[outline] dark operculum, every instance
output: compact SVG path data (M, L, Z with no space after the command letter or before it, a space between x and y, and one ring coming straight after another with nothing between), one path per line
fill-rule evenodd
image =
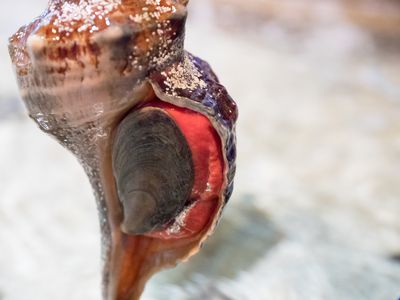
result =
M119 125L115 136L112 154L113 170L119 198L122 205L123 218L122 229L126 234L142 234L162 229L173 220L182 211L190 196L194 181L194 170L191 151L184 136L179 128L167 113L158 108L146 107L141 109L133 111L124 118Z

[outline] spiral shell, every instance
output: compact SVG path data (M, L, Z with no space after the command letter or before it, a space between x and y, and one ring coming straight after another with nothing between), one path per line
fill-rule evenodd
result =
M138 299L148 278L161 268L174 265L197 252L201 244L214 229L223 208L232 193L236 153L235 123L237 118L237 107L207 63L187 52L183 48L187 0L52 0L43 14L31 23L21 28L10 40L10 52L21 94L30 116L42 130L51 135L76 155L87 173L94 189L100 216L104 265L104 298L112 300Z

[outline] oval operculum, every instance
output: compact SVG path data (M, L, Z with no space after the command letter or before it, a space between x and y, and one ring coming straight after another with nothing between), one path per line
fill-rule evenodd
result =
M142 234L161 229L173 220L184 208L190 196L194 181L194 168L190 149L183 134L170 116L161 109L153 107L144 107L128 114L119 125L115 137L112 154L113 168L119 199L121 203L123 212L122 231L128 234Z
M197 112L157 100L149 103L142 107L132 111L119 124L114 141L112 157L113 161L113 169L117 190L123 213L122 231L128 234L144 234L151 237L165 239L189 237L203 230L214 218L221 203L221 194L224 182L224 161L222 151L221 140L208 118Z

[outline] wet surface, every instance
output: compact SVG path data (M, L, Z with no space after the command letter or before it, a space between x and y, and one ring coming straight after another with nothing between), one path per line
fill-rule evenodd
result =
M237 300L296 299L319 299L385 300L399 298L400 267L396 253L400 253L399 197L400 159L400 62L397 52L389 51L367 29L349 21L331 3L321 22L312 24L299 33L273 21L264 26L254 25L236 27L214 15L205 2L194 4L187 34L187 49L210 62L238 104L240 111L238 129L238 168L235 190L214 236L209 239L198 256L173 270L162 272L150 282L144 295L144 300L229 299ZM5 48L5 37L40 11L45 1L30 2L22 1L8 10L1 23L0 71L3 75L0 84L0 163L2 188L0 192L0 287L4 300L41 299L100 299L100 243L95 204L87 178L74 158L52 140L40 132L15 101L18 97Z

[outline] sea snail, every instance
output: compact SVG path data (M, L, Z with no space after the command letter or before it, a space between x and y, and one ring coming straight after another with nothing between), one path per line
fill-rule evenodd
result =
M103 295L106 300L133 300L139 298L149 277L161 268L172 266L196 253L202 243L213 231L223 208L232 193L236 151L235 124L237 117L236 105L207 63L183 50L186 14L186 0L51 0L45 12L10 38L9 48L20 90L30 116L42 130L51 135L76 155L88 175L94 190L100 217L104 265L103 280Z

